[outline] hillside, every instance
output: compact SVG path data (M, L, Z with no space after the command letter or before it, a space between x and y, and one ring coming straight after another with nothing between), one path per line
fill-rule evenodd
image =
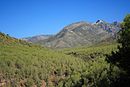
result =
M2 33L0 33L0 86L11 87L62 87L85 87L87 86L92 87L96 86L101 87L109 87L110 83L111 83L111 79L117 78L119 71L119 69L115 66L112 68L110 68L110 64L105 61L106 54L110 54L112 50L116 50L116 45L100 45L95 48L91 47L82 49L83 48L78 48L77 50L76 48L69 50L71 49L57 50L51 50L47 48L36 45L31 44L24 41L19 40L15 38L13 38ZM97 55L98 53L98 56L93 56L93 57L90 55ZM109 74L110 70L112 70L111 73L110 72ZM85 56L84 58L82 57Z
M120 23L116 22L110 23L108 23L102 20L98 20L94 23L93 23L83 22L85 21L73 23L63 28L60 32L55 35L43 40L38 41L40 40L31 41L31 42L39 44L45 46L55 48L65 48L78 46L89 45L93 45L104 41L109 42L113 41L114 40L115 40L117 33L121 28L120 27Z
M49 39L47 38L54 36L52 35L38 35L36 36L23 38L21 39L24 40L28 42L33 42L34 43L45 40L45 39Z

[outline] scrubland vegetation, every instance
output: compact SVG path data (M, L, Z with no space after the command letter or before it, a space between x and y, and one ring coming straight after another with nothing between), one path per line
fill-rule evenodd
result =
M45 82L48 87L69 87L94 86L109 86L111 82L110 79L117 78L117 73L119 73L119 69L115 66L111 69L114 71L110 74L110 64L105 61L105 55L116 49L116 45L101 46L85 48L74 49L67 51L67 48L66 50L58 51L49 50L49 49L34 45L27 43L23 41L12 38L3 34L1 34L1 40L0 45L1 43L0 50L0 77L1 83L6 80L6 85L11 87L18 86L25 86L30 87L36 85L39 87L45 84L42 83Z

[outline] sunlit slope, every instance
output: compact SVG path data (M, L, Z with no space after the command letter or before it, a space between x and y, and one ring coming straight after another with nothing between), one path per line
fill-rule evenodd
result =
M118 49L117 48L118 44L116 43L100 43L102 44L97 44L93 46L87 47L89 46L85 46L74 48L68 48L58 50L68 55L71 55L76 57L81 58L85 60L90 60L94 58L102 56L106 57L106 56L111 54L112 51L117 51Z
M39 47L34 45L26 44L27 45L22 44L15 39L13 39L10 37L4 35L3 37L1 34L0 51L0 72L3 78L10 79L17 79L17 81L21 79L34 78L35 81L39 81L40 79L42 80L47 79L50 75L54 73L54 71L59 70L59 71L61 75L65 73L66 70L71 70L71 68L75 70L76 70L79 68L85 67L83 60L74 58L61 53L55 52L39 46ZM81 63L81 65L75 67L75 65L79 65L77 64Z
M13 87L17 86L28 87L36 86L38 87L42 86L44 87L45 85L48 87L73 87L77 85L79 85L78 87L91 85L89 86L92 87L95 85L100 86L104 86L109 85L110 79L116 77L116 73L119 71L118 68L114 67L113 70L113 75L108 75L111 73L107 73L110 71L110 64L108 64L105 60L105 56L97 56L94 60L90 60L89 62L84 61L83 59L77 56L75 57L71 55L65 54L69 51L56 51L45 48L28 43L25 42L14 38L12 38L4 34L0 34L0 82L0 86L5 86ZM94 49L92 48L84 48L83 50L87 50L83 52L84 55L84 52L92 53L97 51L91 49ZM102 81L104 81L108 84L101 84ZM81 49L77 50L81 53L83 53ZM102 48L100 49L106 49L106 47ZM89 52L90 49L91 51Z

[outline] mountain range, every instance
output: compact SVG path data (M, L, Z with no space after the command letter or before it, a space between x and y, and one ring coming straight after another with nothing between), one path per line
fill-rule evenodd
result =
M96 22L92 23L86 22L84 21L73 23L69 25L64 27L60 32L55 35L40 35L27 38L23 38L23 40L24 40L34 43L49 47L56 48L65 48L78 46L87 45L91 45L105 41L111 41L115 39L117 35L117 34L121 28L120 27L120 23L116 22L110 23L108 23L102 20L97 20Z

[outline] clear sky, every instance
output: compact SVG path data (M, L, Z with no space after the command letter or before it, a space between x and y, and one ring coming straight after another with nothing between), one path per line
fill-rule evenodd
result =
M123 20L124 16L129 13L130 13L130 0L0 0L0 32L3 32L17 38L19 38L37 35L44 34L55 34L60 31L63 27L71 23L81 21L95 22L96 20L101 19L108 22L119 21L119 22Z

